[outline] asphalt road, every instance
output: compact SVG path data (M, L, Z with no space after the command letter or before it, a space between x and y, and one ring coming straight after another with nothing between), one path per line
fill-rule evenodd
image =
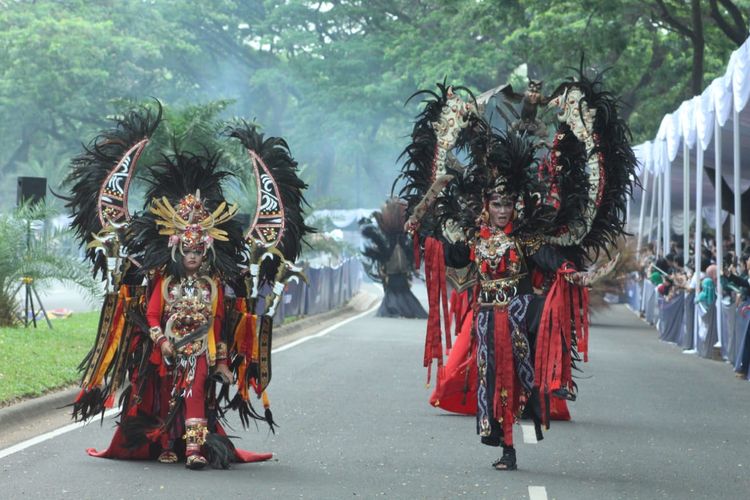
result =
M270 498L435 498L630 499L695 498L750 499L750 384L735 379L728 365L683 354L678 348L658 342L655 332L620 305L595 319L591 339L591 358L580 381L580 400L572 405L573 422L555 422L541 444L524 443L518 431L519 471L502 473L489 467L499 451L482 445L475 434L473 417L454 416L430 407L421 360L424 337L424 321L361 317L335 330L274 355L274 378L269 392L275 417L282 426L274 437L265 429L244 431L236 425L237 444L246 449L275 452L275 459L266 463L235 465L231 470L188 471L182 466L88 458L85 448L107 446L112 432L112 419L77 429L0 459L0 498L232 498L239 497Z

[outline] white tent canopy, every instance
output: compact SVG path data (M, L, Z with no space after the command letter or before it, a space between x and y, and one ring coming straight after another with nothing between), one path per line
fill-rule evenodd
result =
M731 55L724 75L714 79L702 94L685 101L673 112L664 116L655 138L634 148L639 164L639 172L644 190L634 197L640 209L630 212L639 216L637 228L638 254L644 240L654 242L659 253L667 253L670 245L673 222L672 212L679 212L679 219L683 226L682 231L674 231L683 234L684 258L688 262L689 238L694 237L694 248L701 249L703 222L710 217L718 242L722 241L722 225L727 213L722 211L722 179L730 186L733 198L733 220L732 231L735 235L735 252L739 255L741 248L741 195L750 185L750 168L741 168L743 158L750 158L750 109L745 110L750 94L750 38ZM688 234L693 211L701 221L695 227L694 235ZM723 252L717 251L717 267L722 268ZM721 329L721 307L717 307L717 323ZM721 284L717 283L717 301L722 297ZM715 175L713 179L708 177L709 172Z
M702 209L708 205L715 206L716 190L704 171L700 184L696 183L699 152L703 153L703 167L715 170L719 158L722 178L735 190L735 149L738 153L737 160L750 157L750 108L745 109L750 95L750 38L739 48L731 56L724 75L712 81L702 94L685 101L672 113L664 116L655 138L639 145L634 148L639 164L639 174L644 184L646 175L650 178L644 193L637 193L634 200L638 206L645 200L648 213L652 197L656 195L664 199L663 210L656 219L666 225L671 224L664 216L671 216L673 211L695 211L698 184L702 187ZM750 187L750 168L740 168L737 177L739 192L743 192ZM682 196L671 196L685 191L684 174L686 162L689 174L687 188L691 196L686 208ZM655 193L654 175L662 178L662 192ZM633 211L634 216L638 216L639 212ZM739 138L735 144L735 134ZM668 241L668 232L664 239ZM642 237L650 234L642 233Z

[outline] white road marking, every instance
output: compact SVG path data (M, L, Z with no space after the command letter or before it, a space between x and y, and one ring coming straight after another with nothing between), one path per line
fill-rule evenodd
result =
M538 443L534 426L527 424L521 424L524 442L527 444L536 444Z
M67 425L63 427L40 435L17 444L4 449L0 450L0 459L61 435L85 426L92 422L101 420L99 417L86 422L78 422ZM353 321L361 318L375 311L380 304L379 300L374 306L366 311L331 326L316 334L302 338L271 351L275 354L291 348L301 344L311 339L322 337L339 328ZM104 417L108 418L119 413L119 408L114 408L104 412Z
M548 500L546 489L544 486L529 486L528 488L529 492L529 496L530 500Z
M342 321L327 328L316 334L304 337L281 347L272 350L272 353L282 352L283 351L291 348L315 338L318 338L324 336L337 329L351 322L361 318L375 311L380 306L380 300L373 307L357 315Z
M22 450L58 436L85 426L95 421L99 421L101 417L90 420L86 422L76 422L63 427L40 435L7 448L0 450L0 459ZM114 408L104 412L104 417L107 418L116 414L119 412L119 408Z

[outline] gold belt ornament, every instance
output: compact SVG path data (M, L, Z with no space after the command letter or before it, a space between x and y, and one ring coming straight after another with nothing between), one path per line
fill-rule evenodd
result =
M518 293L518 284L523 274L509 278L505 278L493 280L482 280L480 284L481 288L480 297L480 305L506 306Z

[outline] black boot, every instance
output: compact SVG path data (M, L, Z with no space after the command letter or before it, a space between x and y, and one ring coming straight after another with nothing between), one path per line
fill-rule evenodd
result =
M501 458L492 464L495 469L500 470L517 470L516 455L515 448L512 446L507 446L503 445L503 454Z

